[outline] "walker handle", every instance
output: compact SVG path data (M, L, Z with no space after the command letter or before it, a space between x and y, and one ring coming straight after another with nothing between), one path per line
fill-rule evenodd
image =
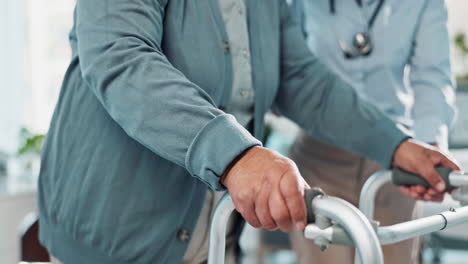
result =
M315 223L315 214L313 213L312 204L313 199L314 199L319 196L325 196L325 193L319 188L314 188L306 190L305 189L304 197L306 205L307 213L307 224Z
M419 175L409 172L399 168L394 168L392 175L392 180L395 185L400 186L408 186L421 185L429 189L431 186L428 181ZM436 169L444 181L447 187L447 190L450 191L456 188L450 184L449 176L453 169L446 167L437 167Z

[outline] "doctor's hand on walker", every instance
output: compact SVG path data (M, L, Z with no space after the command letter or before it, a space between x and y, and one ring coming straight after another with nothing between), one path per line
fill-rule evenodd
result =
M224 173L221 182L229 191L236 209L248 223L255 227L270 230L280 229L288 233L294 228L302 230L306 227L306 206L303 198L305 190L311 188L302 177L293 161L275 152L259 146L255 146L249 149L239 156ZM409 139L402 142L396 150L393 159L393 166L402 168L408 171L422 175L433 187L428 189L420 186L407 188L402 186L403 192L417 199L432 200L440 200L446 188L442 179L434 168L436 166L442 166L449 167L455 170L460 170L455 161L432 146L423 144L413 140Z
M408 139L401 144L394 153L393 166L398 167L413 173L420 175L430 183L432 187L428 189L422 186L415 186L409 187L403 186L399 188L406 194L416 199L430 201L442 201L447 187L443 180L435 169L435 167L448 167L457 171L460 169L455 160L448 155L450 154L442 153L440 149L436 147L418 142L411 139Z

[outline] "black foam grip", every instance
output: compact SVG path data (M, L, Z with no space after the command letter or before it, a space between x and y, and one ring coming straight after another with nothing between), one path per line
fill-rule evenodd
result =
M304 196L305 201L306 205L307 213L307 222L308 224L316 222L315 221L315 214L313 213L312 204L312 200L318 196L322 196L326 194L319 188L311 188L313 189L306 190Z
M428 181L421 176L404 170L399 168L394 168L393 170L392 177L393 183L398 186L408 186L421 185L427 188L431 187ZM442 167L435 168L444 181L447 187L447 191L453 190L455 187L450 184L449 176L452 171L452 168Z

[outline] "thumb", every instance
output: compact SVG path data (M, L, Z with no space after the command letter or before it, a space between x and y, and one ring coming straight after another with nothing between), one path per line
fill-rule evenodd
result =
M440 192L444 192L446 189L446 185L444 181L435 168L433 163L428 160L422 164L420 173L423 178L427 180L432 187L437 191Z

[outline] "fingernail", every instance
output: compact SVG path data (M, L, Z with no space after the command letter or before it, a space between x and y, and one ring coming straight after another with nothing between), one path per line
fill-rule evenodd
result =
M446 188L445 183L441 182L440 182L438 183L437 183L435 187L437 191L441 192L445 191Z
M302 222L297 222L296 225L296 229L299 230L304 230L305 229L305 225L304 222L300 221Z

